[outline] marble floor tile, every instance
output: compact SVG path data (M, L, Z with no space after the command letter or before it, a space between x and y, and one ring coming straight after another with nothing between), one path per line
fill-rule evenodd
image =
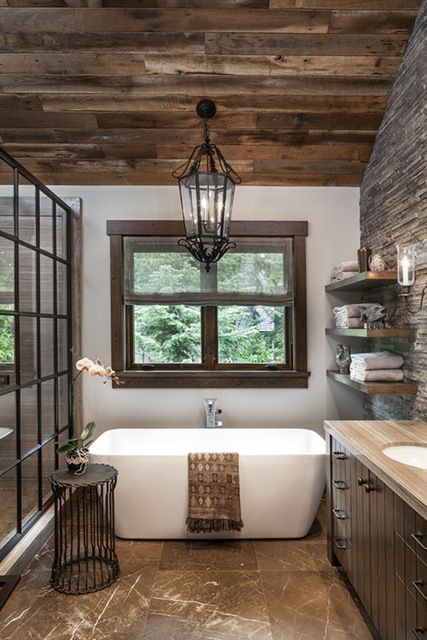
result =
M266 602L259 574L255 571L164 571L158 571L153 588L150 611L143 638L147 640L156 640L162 638L191 638L227 640L235 639L272 640Z
M67 596L53 590L49 585L52 553L46 550L39 559L35 559L0 613L0 639L5 640L107 640L112 637L116 640L141 640L149 608L151 590L157 570L158 562L152 560L153 549L149 550L148 559L144 562L143 549L136 550L137 543L127 543L130 550L118 548L118 553L121 566L121 573L117 582L105 589L92 594L76 596Z
M132 540L116 539L116 551L122 572L125 572L129 569L136 568L140 565L145 566L152 563L158 565L162 552L164 544L162 541L154 541Z
M0 640L309 640L372 640L369 632L355 604L335 568L330 567L326 556L325 503L321 504L318 516L308 536L301 540L259 540L147 541L117 540L117 549L121 570L120 579L105 590L85 596L66 596L51 589L49 583L52 558L52 542L36 557L0 613Z
M254 544L259 567L263 571L314 571L317 569L316 560L311 551L312 544L297 540L257 540Z
M239 540L227 541L205 540L201 541L170 541L165 544L160 561L159 570L166 570L257 570L258 568L254 545L252 541L247 540L237 541Z
M273 640L372 640L372 637L362 617L344 584L338 575L313 572L288 572L269 571L261 573L270 618Z

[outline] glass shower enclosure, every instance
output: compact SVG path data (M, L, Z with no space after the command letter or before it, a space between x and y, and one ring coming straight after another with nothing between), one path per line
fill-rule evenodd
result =
M71 210L69 206L0 149L0 502L0 561L52 503L49 476L58 466L57 440L71 436L73 428L71 386L72 366L71 281Z

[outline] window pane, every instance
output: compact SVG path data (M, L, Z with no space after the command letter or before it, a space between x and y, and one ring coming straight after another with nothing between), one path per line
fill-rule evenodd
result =
M66 239L67 235L67 212L60 205L56 205L56 255L62 258L67 258L67 244Z
M14 361L14 335L15 321L13 316L0 315L0 369L2 365L13 365Z
M42 426L42 440L44 440L55 433L55 405L54 384L54 380L44 382L41 386L41 398L42 404L41 408Z
M26 383L31 381L37 377L37 319L32 317L21 316L19 320L20 330L20 363L21 383Z
M186 252L164 252L160 253L148 252L138 252L133 254L133 282L128 282L128 289L137 294L164 294L180 292L200 292L200 265ZM128 274L132 279L132 271Z
M54 311L54 288L53 284L54 280L54 273L55 263L51 258L40 255L40 311L43 313L47 313L52 314Z
M0 470L5 468L10 464L16 460L16 393L9 393L0 396Z
M285 326L285 307L249 306L223 306L218 308L218 347L220 363L264 364L273 363L285 363L286 359L284 326Z
M49 478L55 469L56 463L56 458L55 453L57 446L56 441L52 441L42 447L42 500L44 504L51 498L52 492Z
M14 309L14 242L0 236L0 309ZM13 225L6 229L2 219L0 217L0 228L13 233Z
M54 204L50 197L41 194L40 199L40 244L41 248L48 252L52 253L53 249L53 208Z
M16 533L17 513L17 491L16 468L14 468L4 475L0 476L0 492L2 503L2 508L0 514L0 547L4 546L9 539Z
M39 507L38 478L38 470L39 452L38 451L20 463L21 467L22 497L22 522L23 524L32 517Z
M57 275L57 313L61 315L67 315L67 266L62 263L58 262L56 263Z
M41 377L51 375L55 372L54 369L54 320L49 318L41 318L40 321L41 347Z
M68 375L58 377L58 393L59 415L59 430L65 427L69 424L69 405L68 407L69 399Z
M58 343L58 371L64 371L68 369L68 358L69 354L68 341L68 321L65 319L57 319Z
M173 305L169 306L155 305L134 307L134 363L201 363L201 311L199 307L184 305Z
M19 250L19 297L20 311L31 312L37 312L36 303L36 252L20 245Z
M224 292L284 295L288 291L285 258L285 253L239 252L239 246L235 251L230 251L217 264L218 276L218 291Z
M19 213L19 235L20 239L35 246L36 244L36 190L33 184L26 180L20 173L18 178L19 182L18 199Z
M31 385L33 386L22 388L21 393L21 450L23 454L38 444L38 426L37 422L38 408L38 404L37 385Z

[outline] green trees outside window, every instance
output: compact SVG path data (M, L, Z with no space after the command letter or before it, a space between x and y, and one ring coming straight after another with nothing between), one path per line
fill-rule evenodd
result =
M133 359L135 364L195 364L203 362L203 307L210 306L203 303L203 293L218 295L219 301L244 296L246 304L213 304L217 329L217 360L219 364L283 364L287 362L286 307L258 303L257 298L261 295L276 295L287 287L287 260L283 253L257 252L250 248L246 252L232 251L220 260L212 275L207 276L202 266L186 253L175 251L152 251L149 246L147 250L133 251L131 255L129 285L133 295L150 300L150 296L164 297L165 301L179 300L180 296L193 298L196 304L133 304ZM252 296L254 304L247 304Z

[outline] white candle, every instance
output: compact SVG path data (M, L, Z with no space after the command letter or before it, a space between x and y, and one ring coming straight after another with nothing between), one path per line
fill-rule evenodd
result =
M403 286L409 286L410 282L409 281L409 260L408 256L404 255L402 259L401 265L402 271L402 282Z

